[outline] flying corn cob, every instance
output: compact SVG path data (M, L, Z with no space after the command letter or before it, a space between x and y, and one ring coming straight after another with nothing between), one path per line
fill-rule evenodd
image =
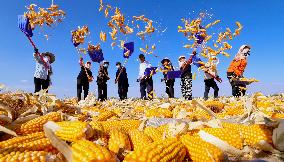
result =
M114 112L110 111L106 110L108 111L105 111L99 114L99 116L95 117L93 117L93 121L105 121L110 118L116 115Z
M115 158L114 157L108 149L104 147L96 144L90 141L86 140L79 140L72 144L72 158L73 162L82 162L80 161L89 162L97 161L104 162L115 162Z
M127 162L135 162L133 161L140 162L150 161L153 162L159 162L178 161L183 161L186 154L186 150L184 146L181 142L174 138L170 138L165 140L160 140L146 146L142 149L139 149L135 151L130 153L125 157L124 161Z
M48 152L44 151L27 151L23 152L15 151L16 152L12 152L6 155L1 155L0 153L0 162L18 162L22 161L29 162L43 162L48 161ZM51 157L50 160L52 160ZM53 160L55 160L54 158Z
M200 162L198 161L207 162L213 162L211 161L219 162L223 160L224 158L223 152L220 149L213 145L209 143L204 141L198 136L191 136L187 134L181 137L182 141L182 143L186 146L187 150L188 155L189 153L190 159L194 162Z
M146 146L153 142L152 139L143 132L138 130L131 130L133 131L129 131L128 135L129 135L130 140L133 150L135 151L139 149L143 149Z
M57 112L52 112L42 116L41 116L37 118L31 120L27 122L22 124L19 128L16 128L16 133L22 135L24 135L32 133L39 132L43 131L43 126L47 121L51 121L58 122L62 120L61 118L61 114Z
M129 138L127 134L122 129L118 128L113 128L110 132L110 137L108 143L108 149L113 152L117 154L119 159L123 159L125 157L123 157L124 152L129 151L131 151L131 146Z
M27 143L35 140L44 138L45 137L43 132L39 132L35 133L29 134L25 136L20 136L12 138L8 140L2 141L0 143L0 149L6 148L12 145L18 144L21 143Z
M100 40L104 42L106 41L106 32L105 34L102 30L100 33Z
M59 122L55 123L60 127L56 130L55 131L55 135L64 140L67 141L71 142L82 139L87 139L93 136L93 130L89 124L85 122L77 121L62 121L64 122Z
M153 127L147 127L144 129L144 133L150 137L152 137L150 138L154 141L158 141L163 139L163 133L161 132L157 129Z

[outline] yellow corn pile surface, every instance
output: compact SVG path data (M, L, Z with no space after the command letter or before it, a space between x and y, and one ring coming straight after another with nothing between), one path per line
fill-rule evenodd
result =
M24 94L29 97L23 98L20 94L11 94L0 95L0 102L5 101L5 105L21 105L16 108L12 106L10 110L0 108L0 124L6 128L0 131L0 162L49 161L67 161L71 157L73 162L112 162L120 160L126 162L182 162L186 161L201 162L237 161L250 160L266 156L256 154L265 153L270 156L272 155L269 151L263 152L259 151L261 141L266 141L272 148L277 149L273 139L273 132L278 126L279 119L284 119L284 95L268 96L258 94L237 99L222 97L212 100L195 99L195 102L178 99L158 99L145 101L132 99L123 101L113 99L103 102L92 99L86 103L82 102L77 103L75 99L55 100L46 93L44 97ZM31 109L44 102L39 99L44 98L48 106L44 109ZM47 130L47 126L53 126L52 131L57 141L50 137ZM66 148L61 149L57 146L63 143ZM255 150L254 153L246 151L241 150ZM212 138L219 142L213 143ZM227 151L229 145L231 150ZM7 118L11 118L9 123ZM273 151L273 155L278 152Z

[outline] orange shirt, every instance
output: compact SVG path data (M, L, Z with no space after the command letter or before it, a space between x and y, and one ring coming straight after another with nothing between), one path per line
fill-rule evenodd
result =
M227 71L228 72L234 72L237 76L241 76L243 73L245 69L247 64L247 60L246 59L242 59L240 60L233 60L230 65Z

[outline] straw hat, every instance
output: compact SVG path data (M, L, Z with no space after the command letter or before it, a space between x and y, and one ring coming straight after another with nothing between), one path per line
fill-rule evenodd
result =
M55 60L55 55L49 52L42 53L43 56L49 56L50 58L50 63L53 63Z

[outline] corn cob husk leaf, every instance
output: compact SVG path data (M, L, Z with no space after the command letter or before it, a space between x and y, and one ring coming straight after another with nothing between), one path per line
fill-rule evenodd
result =
M202 130L198 133L200 137L200 138L207 142L212 144L219 148L223 151L233 155L242 156L243 154L244 153L240 150L230 145L226 142L206 132Z

